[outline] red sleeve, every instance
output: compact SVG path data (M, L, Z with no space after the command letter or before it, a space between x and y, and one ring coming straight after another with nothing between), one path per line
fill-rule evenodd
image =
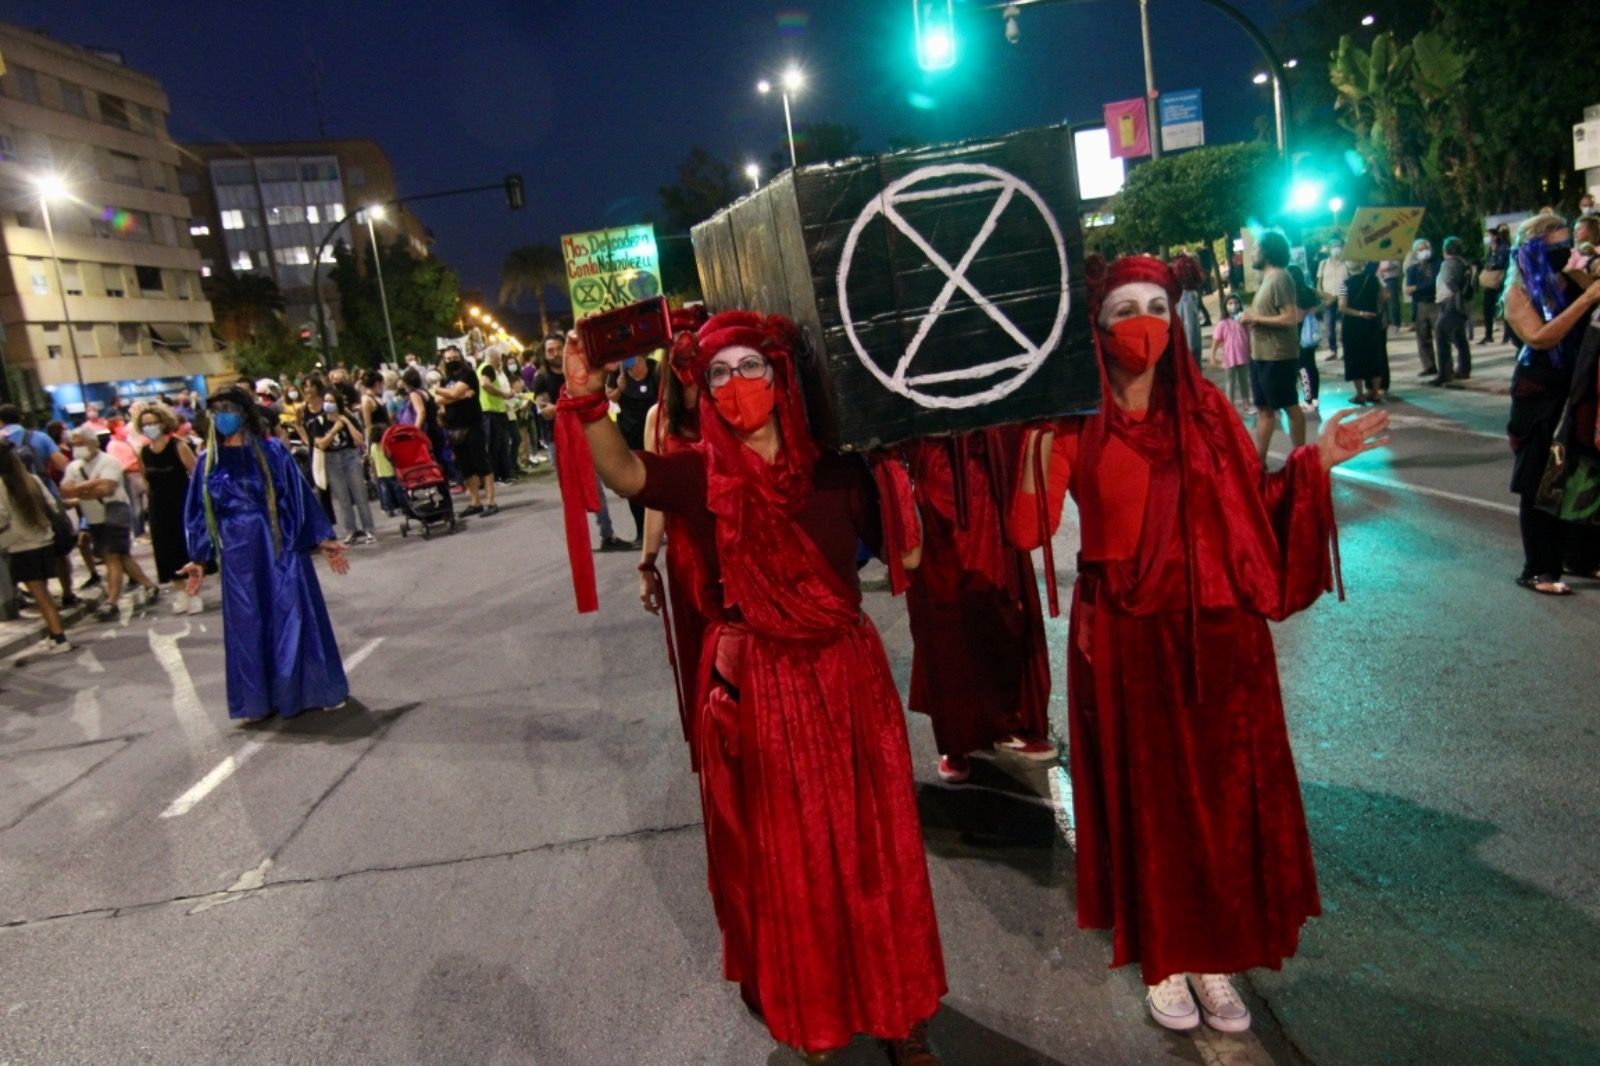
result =
M632 500L652 509L680 514L704 511L707 507L707 490L705 460L697 449L666 454L656 454L640 451L635 453L644 464L646 475L645 484Z
M1030 551L1038 547L1058 529L1078 450L1081 422L1075 420L1058 424L1049 456L1045 508L1042 515L1035 489L1023 469L1028 450L1034 449L1041 430L1031 429L1023 435L1021 456L1017 464L1018 481L1007 515L1007 536L1019 550Z
M1332 590L1338 577L1338 544L1331 497L1331 481L1315 445L1296 447L1281 470L1266 475L1263 480L1263 496L1268 517L1277 536L1282 591L1276 621L1309 607L1324 592Z

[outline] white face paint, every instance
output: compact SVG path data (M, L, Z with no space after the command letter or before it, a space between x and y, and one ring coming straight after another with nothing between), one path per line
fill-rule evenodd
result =
M1103 302L1098 322L1101 329L1108 329L1115 322L1143 315L1151 315L1165 320L1169 318L1170 301L1166 289L1152 282L1131 282L1120 285L1109 293Z

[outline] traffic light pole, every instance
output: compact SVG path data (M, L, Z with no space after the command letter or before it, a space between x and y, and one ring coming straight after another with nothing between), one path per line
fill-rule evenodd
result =
M509 175L502 181L497 183L438 191L396 198L376 204L367 205L367 209L405 204L425 200L471 194L492 190L500 190L506 193L510 210L519 210L523 205L523 185L521 175ZM325 249L336 233L349 221L351 216L346 215L331 226L320 241L313 259L312 287L316 299L318 337L324 368L328 365L331 355L327 332L326 313L320 285L320 267ZM376 243L374 238L374 253L376 257Z

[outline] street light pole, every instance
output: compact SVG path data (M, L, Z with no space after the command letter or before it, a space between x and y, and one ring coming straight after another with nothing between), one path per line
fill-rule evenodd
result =
M1148 0L1139 0L1143 56L1146 91L1146 101L1147 121L1152 159L1160 159L1162 154L1162 142L1160 130L1158 101L1151 43L1148 4Z
M56 281L62 305L62 313L77 380L80 390L80 401L86 413L88 406L87 390L75 337L75 329L71 318L54 235L48 195L41 191L39 199Z
M393 334L389 308L382 274L380 252L373 223L377 208L369 208L366 212L366 222L372 247L374 266L380 292L380 300L383 312L387 339L391 357L391 365L399 365Z
M797 168L797 156L793 130L789 92L786 87L782 93L788 143L791 157L791 166Z

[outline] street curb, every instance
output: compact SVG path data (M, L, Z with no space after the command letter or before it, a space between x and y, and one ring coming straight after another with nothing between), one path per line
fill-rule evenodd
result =
M42 620L28 619L16 619L29 625L17 636L0 639L0 660L4 660L25 651L39 642L45 634ZM81 602L76 606L61 610L63 629L70 633L72 626L91 616L103 601L104 595L101 587L86 590L78 589L77 594Z

